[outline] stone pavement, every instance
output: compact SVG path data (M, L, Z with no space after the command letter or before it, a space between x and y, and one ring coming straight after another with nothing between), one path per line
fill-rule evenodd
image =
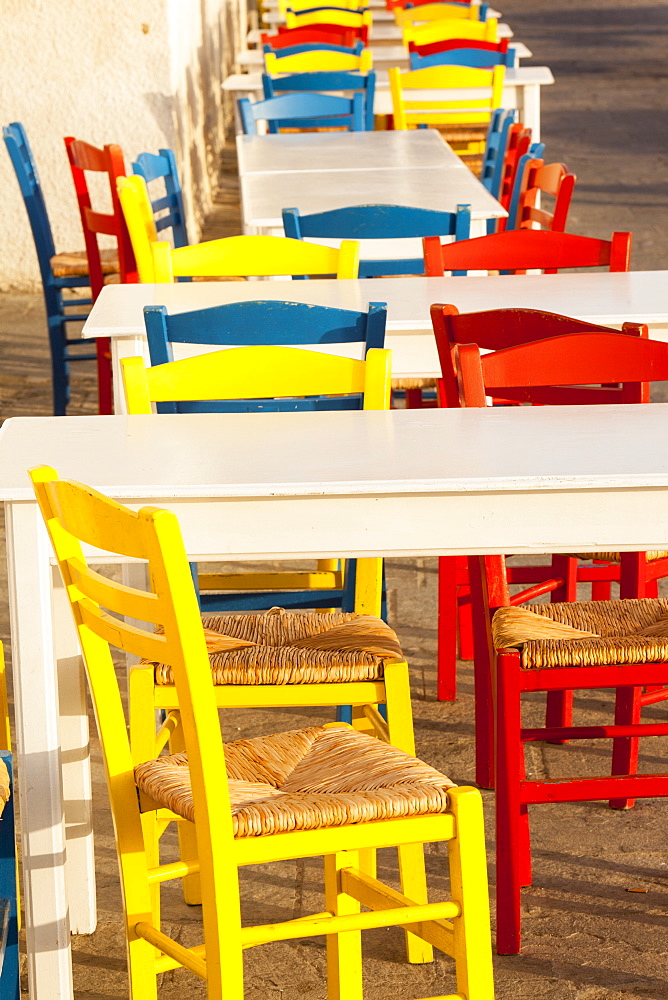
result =
M668 268L666 189L660 182L666 165L665 72L667 4L654 1L553 0L552 4L507 0L501 6L517 37L533 48L535 64L550 64L558 83L543 90L543 133L549 160L563 160L578 176L569 229L607 238L614 229L633 229L635 269ZM629 812L614 812L604 802L536 807L532 813L535 884L523 893L525 939L522 956L496 959L497 998L511 1000L668 1000L668 802L646 799ZM473 775L472 728L473 707L470 663L460 665L460 700L450 705L435 702L435 655L436 569L434 559L389 561L389 611L411 665L418 754L460 783L470 783ZM116 1000L127 995L117 870L99 750L94 744L96 855L98 863L99 929L94 935L72 940L77 1000ZM49 373L40 299L36 296L2 296L0 300L0 402L3 417L50 412ZM325 940L313 939L265 946L247 953L247 1000L324 1000ZM430 966L408 967L402 959L402 933L379 929L365 934L365 1000L411 1000L454 991L450 961L441 956ZM250 922L281 920L320 910L321 871L318 861L248 868L242 874L245 918ZM604 774L609 766L608 744L531 745L526 759L531 776ZM222 723L228 739L301 727L322 721L325 714L297 710L226 713ZM238 232L238 198L231 154L224 159L220 203L207 228L206 238ZM175 887L163 890L166 930L188 945L197 939L198 909L184 906ZM165 974L161 996L167 1000L204 998L204 986L183 972ZM592 691L576 701L577 718L595 725L610 719L610 697ZM93 372L75 370L71 413L94 412ZM431 846L426 857L434 899L448 889L445 853ZM640 768L647 773L667 769L668 740L645 741ZM490 853L490 887L494 895L493 798L485 792ZM0 635L8 640L5 572L0 582ZM386 850L380 858L380 872L391 881L396 877L393 853ZM527 702L527 725L540 724L541 699ZM646 721L666 720L666 705L645 710Z

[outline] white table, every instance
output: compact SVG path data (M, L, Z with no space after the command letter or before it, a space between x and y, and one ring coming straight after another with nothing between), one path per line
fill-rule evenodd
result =
M218 282L104 286L86 321L82 333L83 338L111 337L116 412L124 412L120 373L120 358L135 355L148 357L142 308L146 305L165 305L169 312L182 312L240 301L259 299L289 300L363 311L371 300L388 303L386 346L393 350L393 374L398 378L437 376L440 370L428 309L435 302L454 304L463 312L502 308L530 308L565 314L596 324L618 327L627 320L648 323L651 337L668 342L668 271L629 272L623 273L563 273L551 275L421 278L417 277L350 280L271 281L265 282ZM175 357L183 356L176 348Z
M502 96L502 108L518 108L520 119L526 126L532 128L533 141L539 141L541 132L540 101L541 87L552 85L555 81L550 68L542 66L520 66L506 71ZM230 94L235 98L248 97L252 100L263 99L262 76L260 71L247 73L233 74L227 77L222 85L223 91ZM377 73L377 82L374 103L374 112L379 115L392 114L392 104L387 74L387 66L379 66ZM452 93L463 100L474 95L472 91L462 89ZM415 91L411 96L412 100L429 95L428 91ZM242 130L239 122L236 131Z
M354 557L668 549L668 451L656 445L668 435L668 404L627 406L228 415L12 418L0 430L0 496L6 512L10 604L29 976L32 1000L70 1000L72 993L68 908L91 902L83 870L74 871L68 888L64 810L89 811L85 738L68 767L79 772L79 789L62 791L58 693L66 685L68 725L86 720L77 645L51 561L49 546L24 470L47 462L65 476L86 482L122 501L169 506L179 515L189 556L199 561ZM80 837L90 849L91 837L82 829Z

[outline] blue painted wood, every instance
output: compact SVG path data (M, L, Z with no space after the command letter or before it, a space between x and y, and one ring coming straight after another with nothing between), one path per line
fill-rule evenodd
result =
M468 239L470 235L470 205L457 205L457 212L442 212L396 205L374 204L355 206L302 216L297 208L283 209L283 223L286 236L299 239L314 238L349 239L367 240L371 239L422 238L429 236L454 236L456 240ZM420 258L378 259L360 260L359 277L374 277L383 275L424 274L424 259Z
M165 195L151 200L152 207L158 232L171 228L175 248L189 245L181 186L174 152L170 149L160 149L159 154L145 153L140 154L132 165L133 174L143 176L148 186L158 180L163 180L165 188Z
M520 158L515 176L508 212L508 217L506 225L506 231L510 231L518 228L518 218L519 202L521 191L523 178L526 166L531 159L542 158L544 154L544 143L538 142L532 144L528 152Z
M505 53L462 47L462 48L447 50L423 56L415 52L410 52L410 69L414 70L443 65L456 65L477 68L486 68L499 65L510 67L515 66L515 50L510 48Z
M374 127L374 103L376 80L375 71L363 75L353 71L320 71L298 73L273 77L263 73L263 89L265 98L273 97L278 93L304 91L324 93L330 91L355 93L362 92L364 101L364 114L365 130L372 131ZM283 49L281 55L288 51ZM318 45L313 48L324 48Z
M165 306L144 307L144 317L151 361L154 366L173 361L172 344L234 346L257 345L299 346L360 343L365 345L365 350L384 347L387 308L385 303L369 303L366 313L302 303L258 300L169 315ZM354 610L354 563L349 560L346 573L346 591L321 590L263 593L200 594L200 606L207 611L230 611L265 610L277 604L292 609L338 607ZM197 404L158 404L159 412L186 412L184 406L199 406L194 412L240 412L294 411L300 409L360 409L363 402L360 395L337 400L331 397L291 400L247 400L228 402L205 401Z
M70 362L95 360L96 356L80 338L67 336L67 323L86 320L87 312L72 312L68 310L90 305L92 300L78 297L72 305L63 296L63 290L69 288L90 288L88 276L56 278L49 262L56 252L46 206L36 166L23 124L15 122L3 128L3 137L16 175L27 212L39 265L46 311L51 358L53 398L53 411L55 415L64 415L70 398L69 369ZM72 351L73 347L87 347L87 351Z
M288 8L288 12L293 13L299 17L302 15L323 11L323 10L350 13L366 13L367 8L363 7L355 8L344 8L333 5L325 5L306 9L302 9L295 11L291 8Z
M352 47L320 42L300 43L292 46L275 49L268 43L264 44L263 49L265 53L274 53L279 59L288 56L296 55L304 52L321 50L356 56L359 56L363 50L364 46L363 42L360 40ZM265 97L270 97L275 95L272 93L267 93L265 89ZM310 89L312 88L293 88L291 89Z
M288 93L253 103L246 98L238 99L238 106L244 134L257 134L257 120L266 120L269 133L277 133L282 126L286 128L339 127L345 127L350 131L364 131L365 127L363 94L356 92L349 98L307 92L303 93Z
M2 753L0 756L7 767L10 779L10 797L0 817L0 1000L19 1000L19 960L18 941L16 859L14 816L14 791L12 753Z

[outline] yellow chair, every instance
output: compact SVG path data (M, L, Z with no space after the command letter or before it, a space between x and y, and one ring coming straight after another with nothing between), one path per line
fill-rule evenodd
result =
M479 22L479 16L478 7L473 4L464 6L453 4L435 2L407 8L395 7L394 12L396 23L401 26L421 22L429 22L447 19L461 19Z
M244 1000L242 949L259 944L327 934L329 1000L362 1000L361 929L399 925L455 958L457 993L439 1000L493 1000L484 834L480 793L473 788L455 788L444 775L395 748L337 724L223 745L206 643L177 518L172 512L146 507L136 513L80 484L58 479L55 470L44 467L31 472L38 501L52 541L71 604L87 670L105 764L121 875L131 992L133 1000L156 1000L158 974L183 966L205 981L208 1000ZM185 753L158 757L171 731L171 714L143 762L133 760L110 647L153 661L167 661L174 670ZM242 927L238 867L323 854L325 861L325 909L315 915L262 926ZM382 884L364 866L370 849L415 844L447 840L452 901L425 904ZM197 873L202 885L203 944L188 949L160 930L160 883ZM100 576L86 564L80 542L148 562L151 592L138 591ZM173 821L194 831L198 851L185 861L161 864L147 829ZM157 633L146 632L108 613L159 625Z
M424 24L405 26L403 33L403 40L406 47L411 41L420 46L450 39L465 39L498 43L498 21L492 17L485 22L470 20L446 18Z
M372 14L369 10L362 13L342 10L321 9L323 10L313 10L303 13L288 11L286 15L286 25L288 29L313 24L334 24L346 27L361 27L366 26L370 28L372 24Z
M420 125L440 126L446 139L460 156L478 155L484 150L486 133L493 111L501 105L505 66L498 66L490 70L456 66L436 66L415 71L403 72L397 68L390 68L389 73L395 129L406 129ZM481 97L452 99L452 89L478 90Z
M138 175L117 178L117 189L124 217L128 230L137 266L139 281L143 283L151 283L155 281L151 245L159 240L145 179Z
M269 52L265 54L265 70L270 75L277 75L281 73L288 73L326 71L358 71L363 74L370 72L373 67L373 58L370 49L364 49L359 56L345 53L314 49L289 56L279 57L279 53Z
M279 0L278 5L278 9L284 18L288 11L292 11L296 13L306 10L311 10L314 6L313 0ZM336 8L343 9L348 9L357 11L361 8L368 8L369 4L369 0L336 0Z
M214 635L233 620L244 635L272 633L283 650L281 671L260 662L253 651L251 669L245 661L233 668L212 661L218 705L240 707L291 707L351 705L354 729L373 734L411 754L415 752L408 670L406 661L349 663L344 651L333 647L316 662L302 662L302 655L287 637L297 629L324 631L352 618L347 614L269 612L262 615L208 615L203 619ZM363 394L364 409L388 409L390 404L390 351L370 349L363 361L286 347L249 347L232 349L147 368L142 357L125 358L121 363L128 413L150 414L153 403L181 401L290 398ZM169 672L152 666L130 670L131 739L135 760L146 759L154 743L154 711L178 709L177 693ZM361 559L356 562L355 613L379 616L382 588L382 559ZM414 897L423 898L426 888L421 847L400 847L400 868ZM410 961L421 962L432 958L412 934L407 942ZM188 902L200 902L199 887L195 881L185 884ZM182 857L189 858L195 849L181 830ZM387 705L387 723L380 715L377 704ZM172 737L172 747L180 747L178 731ZM207 589L218 589L213 578ZM378 620L378 628L388 628Z

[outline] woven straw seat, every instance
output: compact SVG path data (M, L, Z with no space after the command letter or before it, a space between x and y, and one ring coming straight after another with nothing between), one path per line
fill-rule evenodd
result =
M55 277L87 276L89 272L87 256L85 251L59 253L50 258L50 264ZM119 271L118 251L112 249L100 250L103 275L113 274Z
M423 377L425 378L416 377L414 378L408 378L392 379L392 388L396 390L405 390L431 388L436 388L437 382L436 378Z
M430 766L394 747L344 726L322 726L225 744L226 767L229 781L235 837L260 836L296 830L308 830L390 818L442 813L448 809L448 789L455 786L450 780ZM193 822L193 801L187 755L180 752L138 765L134 770L138 788L154 801Z
M656 662L668 662L668 599L645 599L563 603L531 605L531 609L506 607L498 609L491 624L496 649L515 647L521 649L521 664L523 668L577 667Z
M592 560L617 563L620 562L620 553L612 552L605 552L601 553L581 553L573 554L578 558L584 560ZM657 561L661 559L668 558L668 551L656 550L658 551L649 551L645 553L647 562Z
M0 817L10 796L10 782L8 770L3 760L0 759Z
M280 608L273 608L261 614L211 614L201 616L205 629L214 683L218 685L250 684L269 685L328 683L374 680L382 678L384 659L403 657L395 632L381 620L374 617L342 612L323 614L304 612L290 612ZM155 680L158 685L174 684L171 666L155 663Z

